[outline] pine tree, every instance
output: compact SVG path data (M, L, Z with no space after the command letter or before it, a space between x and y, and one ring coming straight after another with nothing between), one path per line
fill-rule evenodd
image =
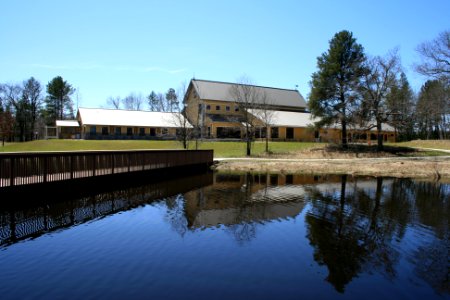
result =
M49 118L48 123L53 125L57 119L63 120L68 115L73 114L73 104L70 96L74 93L75 89L62 78L61 76L57 76L50 81L47 85L47 93L48 95L45 101L46 105L47 114Z
M355 105L359 98L358 91L358 87L365 72L363 65L365 58L363 47L357 43L351 32L347 31L342 31L335 34L329 45L329 50L317 58L317 66L319 70L312 74L311 89L309 100L309 108L313 116L322 118L316 125L320 126L340 123L342 130L342 147L347 148L347 125L352 122L352 117Z

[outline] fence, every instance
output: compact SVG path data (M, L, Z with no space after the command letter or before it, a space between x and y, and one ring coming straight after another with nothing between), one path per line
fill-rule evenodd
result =
M135 150L133 151L94 151L60 152L18 153L4 153L0 154L0 187L14 186L74 179L131 172L152 170L195 165L211 165L213 161L213 150Z

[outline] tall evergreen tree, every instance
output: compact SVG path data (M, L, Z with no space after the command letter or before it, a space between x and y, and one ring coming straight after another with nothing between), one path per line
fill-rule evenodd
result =
M444 80L428 80L422 87L420 91L416 108L417 114L417 123L420 137L428 139L446 139L449 133L450 128L448 118L450 110L449 91L450 89Z
M168 104L169 110L171 112L180 110L179 109L179 103L177 94L175 90L176 89L170 88L169 89L166 94L166 100Z
M312 74L311 87L311 91L309 99L309 109L314 117L320 117L322 120L315 125L321 126L336 123L340 123L342 130L342 147L347 148L347 125L352 122L352 115L354 111L355 105L359 98L358 89L361 80L365 72L363 65L365 58L363 47L357 43L351 32L347 31L342 31L335 34L329 43L329 50L317 58L317 63L318 71Z
M73 104L70 96L74 93L75 89L69 84L60 76L57 76L50 81L47 85L47 93L48 95L45 101L48 118L47 122L51 124L55 123L56 119L64 119L68 116L73 117Z
M160 111L160 105L158 97L156 93L152 90L150 94L147 96L148 102L149 107L150 111Z
M29 129L27 133L28 137L27 139L33 140L35 135L36 123L39 113L41 106L42 101L41 96L42 88L40 82L33 77L32 77L26 81L24 81L23 86L22 95L23 93L22 99L26 104L28 109L29 121Z
M396 83L391 89L387 97L387 107L391 114L388 122L398 131L397 135L399 140L410 140L414 138L414 122L415 100L415 96L413 91L411 88L405 73L403 71Z

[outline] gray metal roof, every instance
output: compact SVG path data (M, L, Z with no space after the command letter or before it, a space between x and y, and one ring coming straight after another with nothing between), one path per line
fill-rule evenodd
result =
M230 94L230 88L237 83L230 83L204 80L192 79L191 84L199 96L200 99L208 100L225 101L232 102L232 98ZM300 109L306 109L306 103L304 98L297 90L293 90L258 86L253 86L258 90L265 93L273 104L273 106Z

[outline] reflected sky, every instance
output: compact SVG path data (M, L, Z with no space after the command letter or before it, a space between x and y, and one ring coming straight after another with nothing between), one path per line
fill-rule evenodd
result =
M121 297L179 299L201 298L218 299L242 298L279 299L317 298L374 299L450 299L449 276L449 243L450 185L406 179L339 176L307 176L274 174L242 175L206 173L194 176L95 193L82 198L38 204L3 205L0 211L0 293L2 299L33 298L114 298Z

